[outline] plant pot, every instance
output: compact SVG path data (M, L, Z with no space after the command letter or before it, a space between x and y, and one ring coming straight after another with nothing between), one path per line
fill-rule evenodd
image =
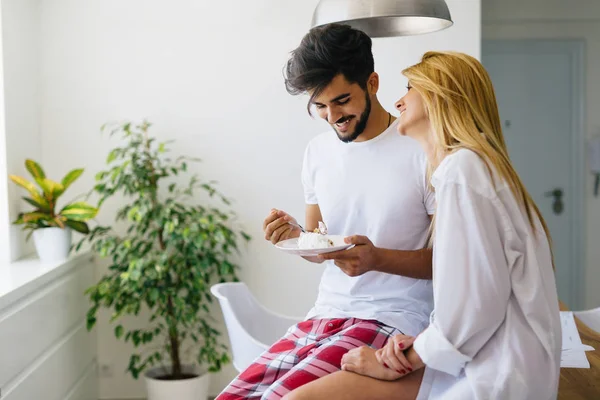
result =
M149 370L145 373L145 377L148 400L207 400L210 380L209 374L205 372L201 372L193 366L183 366L182 371L186 374L196 375L195 377L179 380L162 380L157 378L167 375L167 371L170 371L170 367L165 368L161 366Z
M55 227L49 228L42 228L33 231L33 238L36 251L42 263L54 263L63 261L67 259L70 251L71 243L71 229L67 228L64 229Z

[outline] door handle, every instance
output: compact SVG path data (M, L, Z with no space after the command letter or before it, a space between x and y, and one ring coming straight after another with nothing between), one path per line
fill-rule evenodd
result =
M552 197L553 199L553 203L552 207L555 214L559 215L563 212L564 208L564 204L563 200L564 192L561 188L557 188L553 190L545 193L545 197Z

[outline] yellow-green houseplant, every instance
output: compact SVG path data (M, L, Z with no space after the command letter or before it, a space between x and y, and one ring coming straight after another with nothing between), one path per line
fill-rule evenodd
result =
M9 175L10 180L27 191L29 196L22 199L34 207L31 211L20 213L13 223L23 226L23 230L28 231L27 240L33 233L35 246L39 256L42 261L52 262L67 258L71 244L71 229L84 234L89 232L87 221L95 217L98 211L96 207L82 201L68 203L59 209L58 200L70 186L74 182L82 175L84 169L73 169L59 183L48 178L39 163L29 159L25 161L25 167L32 177L33 182L17 175Z

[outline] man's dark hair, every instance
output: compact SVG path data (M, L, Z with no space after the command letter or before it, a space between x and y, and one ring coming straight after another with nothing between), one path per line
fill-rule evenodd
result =
M342 74L348 82L358 84L365 90L368 79L374 71L374 63L371 38L363 32L344 24L330 24L313 28L304 36L299 47L292 52L285 68L285 83L288 93L296 95L314 90L307 106L310 115L310 106L313 101L337 75Z

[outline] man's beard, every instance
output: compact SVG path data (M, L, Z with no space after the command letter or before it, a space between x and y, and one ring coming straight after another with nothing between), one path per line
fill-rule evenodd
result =
M371 109L371 101L369 96L367 93L366 98L366 104L365 109L362 113L356 125L354 132L347 136L342 136L337 130L334 125L332 127L338 137L341 141L345 143L349 143L354 141L363 133L365 129L370 115ZM354 117L352 116L340 118L336 123L342 123L349 118Z

